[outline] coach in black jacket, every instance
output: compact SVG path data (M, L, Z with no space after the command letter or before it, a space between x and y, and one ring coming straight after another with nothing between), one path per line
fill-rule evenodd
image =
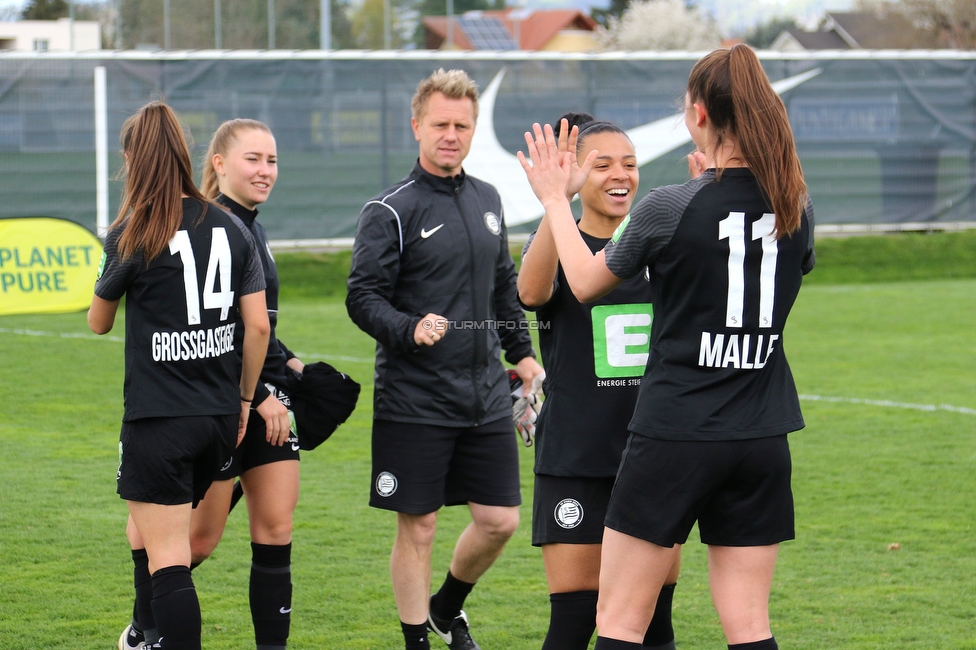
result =
M516 276L507 241L500 198L493 186L465 175L460 166L470 147L477 116L477 86L462 70L438 71L420 84L412 102L412 125L421 153L411 175L365 204L358 223L346 303L351 319L377 341L374 411L371 506L398 512L398 530L391 561L394 592L407 648L428 648L427 627L454 649L475 649L461 605L470 589L495 560L518 525L519 485L517 447L511 417L512 401L505 372L499 357L502 347L527 388L542 370L535 360L524 317L517 300ZM439 507L467 503L473 521L459 538L445 584L428 602L431 550Z

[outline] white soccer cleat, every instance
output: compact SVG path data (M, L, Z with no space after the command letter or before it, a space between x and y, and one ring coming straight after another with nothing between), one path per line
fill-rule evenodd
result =
M146 650L146 646L143 635L137 632L133 629L130 623L123 631L118 642L118 650Z

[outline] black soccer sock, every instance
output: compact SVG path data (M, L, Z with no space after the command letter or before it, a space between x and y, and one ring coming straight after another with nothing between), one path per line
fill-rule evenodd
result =
M281 545L266 545L252 542L252 561L249 592L250 606L255 635L257 650L279 650L286 647L290 629L290 615L292 608L292 589L290 564L291 544Z
M663 586L658 598L653 616L645 635L642 645L646 650L674 650L675 646L674 642L675 638L672 623L672 601L676 583Z
M185 566L176 565L162 568L152 574L153 599L152 607L160 642L168 650L201 650L201 619L199 603L189 568Z
M778 650L778 645L773 636L768 639L748 643L736 644L729 644L728 646L729 650Z
M446 621L451 621L459 615L466 598L473 588L475 584L461 581L455 577L448 571L445 581L437 593L432 596L430 603L430 611L435 618Z
M133 549L131 552L134 565L134 581L135 597L133 609L133 628L142 633L155 628L155 621L153 616L151 603L153 598L152 579L149 570L149 560L145 549Z
M640 650L642 646L638 643L629 642L598 636L593 650Z
M430 645L426 623L413 625L400 622L405 641L405 650L430 650Z
M549 627L541 650L586 650L596 627L596 609L598 592L594 590L557 593L550 594L551 610Z

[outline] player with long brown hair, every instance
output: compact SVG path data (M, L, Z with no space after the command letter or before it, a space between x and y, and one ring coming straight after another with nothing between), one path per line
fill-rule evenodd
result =
M267 346L269 331L260 263L253 240L242 223L205 199L193 184L189 151L176 115L162 102L151 102L124 123L121 135L126 177L119 215L109 230L88 321L92 330L102 335L112 329L121 297L126 296L125 409L120 439L118 493L126 501L130 515L127 533L134 552L144 557L144 569L135 571L136 587L150 585L154 630L149 645L192 650L200 648L200 608L189 569L191 561L189 534L192 505L204 495L217 469L228 460L244 431ZM239 351L234 340L235 318L238 309L245 328Z
M597 623L597 650L638 649L656 599L678 551L696 521L708 550L711 591L730 650L772 650L778 648L769 624L768 601L779 543L795 536L788 433L804 427L794 381L782 347L783 329L804 275L814 264L812 212L783 102L773 90L754 52L745 45L710 52L693 67L686 92L685 123L704 158L704 173L685 184L658 188L647 195L620 225L603 251L593 254L579 236L565 193L573 169L565 154L559 152L551 128L537 126L525 137L532 164L518 153L529 180L546 209L561 264L573 293L582 301L592 301L647 268L655 293L650 352L625 451L605 521ZM581 167L590 168L597 154L591 153Z

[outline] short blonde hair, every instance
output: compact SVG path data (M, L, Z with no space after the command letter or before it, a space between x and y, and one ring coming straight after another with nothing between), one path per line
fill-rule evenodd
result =
M478 112L478 85L462 70L456 69L446 71L442 68L434 72L427 78L420 82L412 99L411 104L412 117L419 121L425 113L430 96L438 91L450 99L462 99L466 97L470 98L473 104L475 121L477 120Z

